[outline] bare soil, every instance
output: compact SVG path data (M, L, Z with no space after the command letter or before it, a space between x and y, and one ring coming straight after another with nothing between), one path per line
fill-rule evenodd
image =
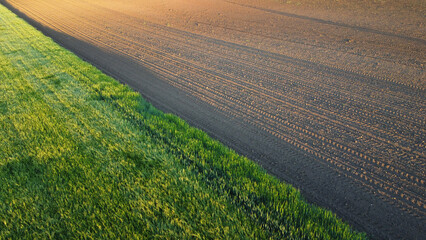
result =
M174 113L265 167L270 173L299 188L309 201L330 209L345 220L376 239L420 239L426 235L425 171L426 101L426 10L425 1L356 0L274 0L64 0L1 0L58 42L113 76L137 90L161 110Z

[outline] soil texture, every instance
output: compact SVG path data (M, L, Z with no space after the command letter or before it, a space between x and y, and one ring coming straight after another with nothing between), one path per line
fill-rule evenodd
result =
M425 171L426 157L425 145L426 127L426 10L425 1L356 0L296 0L292 1L250 0L0 0L6 5L59 43L114 77L138 91L161 110L174 113L207 132L213 137L260 164L272 174L300 189L309 201L332 210L343 219L376 239L420 239L426 235Z

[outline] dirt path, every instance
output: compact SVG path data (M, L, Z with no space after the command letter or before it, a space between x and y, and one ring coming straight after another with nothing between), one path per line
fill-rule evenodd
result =
M10 5L34 20L36 25L58 42L140 92L161 110L175 113L241 153L258 162L273 174L301 189L308 200L331 209L347 221L376 238L385 239L419 239L426 234L425 172L426 94L425 52L426 46L425 6L423 1L414 0L389 3L385 1L328 1L206 0L61 0L7 0Z

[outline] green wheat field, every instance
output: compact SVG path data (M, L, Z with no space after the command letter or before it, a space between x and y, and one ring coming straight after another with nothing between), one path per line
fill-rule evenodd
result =
M0 5L0 239L249 239L365 239L366 235L353 230L329 211L307 203L296 189L267 174L262 168L212 139L205 133L190 126L176 116L162 113L147 102L137 93L113 79L58 45L4 7Z

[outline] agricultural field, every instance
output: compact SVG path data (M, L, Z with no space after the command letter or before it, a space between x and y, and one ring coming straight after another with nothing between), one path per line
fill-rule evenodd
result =
M354 0L129 0L0 0L4 4L57 42L119 81L137 91L149 102L164 112L176 114L190 124L203 130L210 136L259 164L277 178L298 188L308 201L331 210L344 220L375 239L422 239L426 234L426 110L426 24L426 8L424 0L389 1Z
M366 239L365 235L352 230L331 212L306 203L296 189L277 180L251 161L238 155L210 137L205 133L192 127L174 115L162 113L147 102L137 93L113 79L58 45L0 4L0 211L0 239L138 239L142 238L181 239L191 238L228 239L282 238L293 239Z

